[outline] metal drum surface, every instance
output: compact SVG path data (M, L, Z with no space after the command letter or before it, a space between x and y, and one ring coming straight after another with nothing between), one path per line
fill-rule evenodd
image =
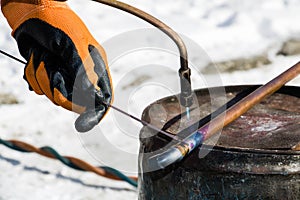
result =
M178 199L290 199L300 199L300 97L300 87L285 86L276 93L261 102L228 126L223 129L221 134L212 141L207 141L202 147L197 149L183 160L164 169L149 170L149 158L173 142L146 127L142 128L140 136L139 175L139 199L157 199L161 200ZM170 96L157 101L150 105L144 110L143 119L159 128L166 127L169 132L176 134L182 129L182 125L187 119L183 117L170 125L166 125L182 112L176 96ZM191 121L197 121L211 112L209 89L196 90L196 95L199 102L199 107L191 111ZM228 100L250 86L230 86L225 88Z

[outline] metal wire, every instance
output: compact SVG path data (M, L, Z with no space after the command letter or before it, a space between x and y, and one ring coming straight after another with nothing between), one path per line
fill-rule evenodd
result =
M128 177L119 171L115 169L105 166L97 167L93 166L86 162L80 159L74 157L68 156L62 156L55 150L52 147L46 146L39 148L36 147L32 145L21 141L15 140L4 140L0 138L0 144L2 144L10 148L18 151L27 153L34 152L38 154L49 158L56 159L60 161L67 166L74 169L82 171L87 171L92 172L100 176L111 179L115 180L124 181L135 187L137 187L137 177L133 176Z
M165 130L159 128L147 122L132 115L126 112L121 109L114 106L108 103L102 102L104 104L121 113L137 121L138 122L142 123L143 125L148 127L168 137L177 141L181 141L181 139L177 136L172 134ZM0 53L19 62L23 64L25 64L27 63L18 58L0 49Z
M0 49L0 53L1 53L6 56L11 58L23 64L26 64L26 62L8 53Z

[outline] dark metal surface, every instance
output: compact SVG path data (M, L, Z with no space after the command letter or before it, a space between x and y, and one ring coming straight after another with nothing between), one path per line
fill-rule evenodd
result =
M299 98L287 95L277 93L265 100L260 104L251 109L251 110L240 117L228 127L224 128L221 136L218 141L217 146L250 148L265 149L289 149L300 141L300 103Z
M298 144L300 140L300 87L284 87L277 92L250 110L224 129L215 147L209 146L203 146L187 157L183 162L171 166L163 170L151 172L146 172L149 155L144 153L151 152L165 146L169 141L158 136L147 128L143 128L141 132L140 167L140 199L300 199L300 151L293 151L292 147ZM143 119L158 127L162 127L171 119L177 116L181 112L180 105L175 97L167 97L156 102L144 110ZM212 111L208 89L203 89L196 92L200 107L192 110L190 123L195 122ZM184 124L186 120L186 116L169 126L168 131L174 134L185 128ZM226 88L227 97L231 98L237 93L250 86L235 86ZM200 158L199 152L206 152L210 152L204 158Z
M290 148L300 141L300 100L299 102L300 88L290 86L289 88L285 87L266 99L243 115L241 116L227 127L223 128L222 133L217 144L218 146L227 147L255 148L272 149L283 149ZM145 109L142 118L152 124L159 128L164 127L166 123L181 113L181 109L180 105L175 97L168 97L155 102ZM178 120L166 129L168 132L175 134L183 129L187 126L196 122L200 119L204 117L212 111L209 93L210 92L206 89L196 91L197 99L198 97L199 106L193 109L190 114L191 118L188 124L184 124L187 119L185 115L179 120ZM232 87L227 87L226 90L227 99L231 99L239 92L249 87L250 86L236 86ZM295 94L288 94L288 90L291 90L294 89Z

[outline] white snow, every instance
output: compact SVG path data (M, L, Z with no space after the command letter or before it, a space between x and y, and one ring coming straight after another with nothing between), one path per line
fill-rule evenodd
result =
M193 88L207 87L216 85L263 84L300 60L300 56L276 56L276 52L283 41L289 38L300 37L299 19L300 1L296 0L213 0L209 1L199 0L156 0L148 1L126 0L125 2L144 10L157 17L184 36L193 65L192 70ZM118 169L129 175L137 175L138 136L141 125L111 110L98 127L86 134L80 134L76 132L73 125L76 115L51 104L45 97L38 96L28 90L27 84L23 80L23 66L15 61L0 55L0 91L12 93L17 96L21 104L0 106L0 138L5 139L18 139L39 146L51 146L62 154L80 158L94 165L107 165ZM90 1L73 0L68 3L85 22L95 37L107 50L115 91L115 105L139 117L146 106L157 99L179 92L177 71L179 67L176 47L169 39L142 20L116 9ZM63 199L67 200L92 199L137 199L137 191L127 183L105 179L88 172L85 173L68 168L57 161L34 154L25 154L0 146L0 200L31 199ZM255 69L218 74L213 77L199 74L200 64L205 64L210 60L219 61L248 56L268 53L272 64ZM10 30L2 14L0 20L0 48L20 57L15 42L10 35ZM122 49L138 42L140 37L136 33L146 34L142 37L143 45ZM300 76L288 84L300 85Z

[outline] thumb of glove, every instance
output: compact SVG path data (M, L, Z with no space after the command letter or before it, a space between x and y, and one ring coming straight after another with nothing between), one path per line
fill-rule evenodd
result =
M86 132L90 130L100 122L106 112L106 107L103 105L99 105L97 108L89 109L84 112L76 119L75 123L75 127L78 132Z
M91 108L80 114L80 116L76 119L75 123L75 127L78 132L86 132L90 130L99 123L106 113L108 109L109 105L109 101L111 100L111 97L107 98L104 97L101 91L98 91L94 89L95 105L96 103L95 108Z

